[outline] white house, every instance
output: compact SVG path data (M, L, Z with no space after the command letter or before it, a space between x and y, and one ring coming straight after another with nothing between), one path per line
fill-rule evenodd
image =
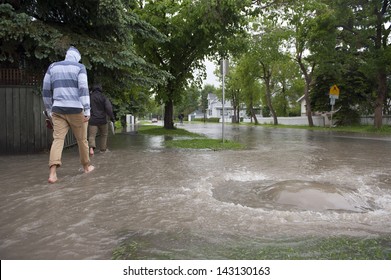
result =
M214 94L209 93L207 99L208 101L207 118L221 118L223 114L223 108L222 103L215 94ZM225 119L231 120L231 117L235 115L234 114L233 106L231 105L231 101L227 100L226 100L224 105ZM247 118L245 105L240 107L242 107L239 112L239 118Z
M301 106L301 116L305 116L307 115L306 112L306 104L305 95L303 95L295 102L299 102Z

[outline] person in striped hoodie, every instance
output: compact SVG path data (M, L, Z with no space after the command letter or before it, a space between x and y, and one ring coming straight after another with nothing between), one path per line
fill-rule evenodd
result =
M94 166L90 164L87 136L88 121L90 117L90 100L86 68L83 64L79 63L81 56L79 52L75 47L72 46L67 50L65 60L52 63L48 68L43 81L43 100L47 114L51 117L53 125L53 141L50 152L49 163L50 168L48 182L53 184L58 180L57 175L57 168L63 164L61 160L65 137L70 127L76 139L79 150L80 161L83 167L84 173L88 173L94 170Z

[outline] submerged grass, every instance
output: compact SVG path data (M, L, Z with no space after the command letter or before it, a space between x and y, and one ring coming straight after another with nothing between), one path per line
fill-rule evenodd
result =
M199 149L221 150L232 149L243 149L244 145L236 142L227 140L223 141L219 139L209 139L202 135L195 133L190 132L184 129L177 128L173 129L165 129L164 127L154 126L148 125L150 126L140 126L138 130L139 133L149 135L159 135L181 137L185 137L188 139L174 139L165 141L165 146L169 148Z
M171 248L152 248L157 245L152 239L151 242L130 240L126 241L112 252L112 258L119 260L134 259L158 259L162 260L167 259L221 259L244 260L391 260L391 236L387 237L372 238L336 237L322 238L310 241L306 240L299 240L295 242L275 242L271 245L255 245L249 241L247 245L242 242L239 244L231 243L211 244L207 242L200 242L196 244L190 244L192 239L186 240L177 240L179 244L171 244Z
M190 132L184 129L177 128L173 129L165 129L164 127L148 125L146 126L141 126L138 128L138 132L142 134L151 135L155 135L176 136L180 136L199 137L203 137L202 135Z
M237 149L242 149L245 147L241 144L236 142L226 140L223 142L222 140L218 139L186 139L184 140L172 140L166 141L166 147L176 148L197 149L209 149L214 150Z
M313 243L311 242L306 242L297 246L270 246L263 248L257 252L255 252L255 259L273 259L296 260L314 259L321 260L382 260L391 259L391 237L383 238L369 239L364 239L349 237L330 237L328 238L321 239Z

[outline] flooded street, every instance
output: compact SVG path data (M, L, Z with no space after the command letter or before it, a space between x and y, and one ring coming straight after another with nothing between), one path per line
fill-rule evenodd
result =
M80 174L77 149L73 148L63 151L63 166L58 170L59 182L52 185L47 183L48 170L47 166L48 154L12 156L0 156L0 259L112 259L114 250L125 241L132 241L138 252L137 258L151 259L163 256L176 259L221 259L233 257L224 249L237 243L256 248L271 243L309 241L324 237L347 236L359 238L391 236L391 137L376 137L367 135L293 129L279 129L249 126L225 125L225 137L246 144L246 149L238 151L230 150L225 151L170 149L164 148L164 137L143 135L132 133L120 133L108 138L110 152L93 156L92 161L97 169L90 174ZM186 124L179 127L214 138L221 138L221 124Z

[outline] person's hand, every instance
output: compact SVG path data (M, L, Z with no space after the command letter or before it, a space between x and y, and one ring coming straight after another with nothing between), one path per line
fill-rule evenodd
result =
M87 122L88 122L90 118L90 116L84 116L84 120L82 121Z

